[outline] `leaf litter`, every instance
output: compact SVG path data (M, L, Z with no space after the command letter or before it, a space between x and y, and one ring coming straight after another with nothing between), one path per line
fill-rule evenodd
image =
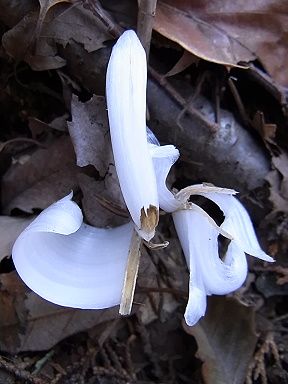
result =
M0 216L0 226L1 230L0 237L0 261L5 257L11 255L12 247L16 239L25 228L33 221L34 217L23 218L7 216Z
M66 63L65 59L57 54L57 44L61 45L65 47L69 42L74 41L84 45L85 49L89 52L96 50L104 46L103 42L110 39L110 35L100 28L98 19L92 17L90 12L83 9L81 5L65 5L66 2L62 1L47 2L41 1L40 15L38 12L31 12L24 17L16 26L5 34L2 41L5 48L6 52L17 60L24 60L31 65L33 69L38 71L43 70L54 69L63 67ZM59 8L55 4L61 5ZM54 3L52 7L50 3Z
M134 304L136 315L120 320L116 310L92 311L72 310L56 306L41 299L26 288L14 272L6 272L0 264L1 351L13 353L28 351L33 353L20 355L9 364L0 357L0 370L14 374L20 382L27 380L40 383L105 382L175 382L244 383L247 372L247 383L276 383L285 383L286 354L277 354L279 346L286 352L285 340L287 329L285 308L286 286L285 274L287 263L285 256L288 240L286 234L287 192L286 143L280 142L286 123L273 119L273 111L264 103L261 108L247 110L251 127L244 127L248 131L254 125L265 142L274 169L265 177L269 184L257 187L265 197L260 199L257 190L247 192L247 201L256 202L255 217L267 246L273 248L283 271L283 284L269 300L265 296L270 283L281 272L265 267L265 274L251 262L251 274L256 284L250 284L242 295L241 301L252 303L256 293L261 299L256 307L248 307L230 298L213 298L209 303L207 316L195 327L182 330L181 315L186 298L188 275L171 222L167 216L161 218L159 242L168 239L171 247L159 251L145 250ZM111 152L104 98L96 95L85 103L73 95L71 109L71 120L67 123L72 143L65 133L66 110L59 116L60 130L54 132L43 148L30 149L14 159L8 170L1 174L2 215L0 219L0 257L10 256L12 244L19 231L32 220L32 215L74 188L76 200L81 202L86 221L98 227L115 226L127 220L127 212L118 184ZM197 6L184 2L167 1L159 1L155 29L198 57L183 53L183 58L168 76L183 76L184 81L193 81L195 75L189 72L197 64L200 75L204 60L220 63L229 67L258 58L275 81L280 95L286 93L276 83L288 84L281 52L285 52L285 5L275 1L261 1L258 5L246 4L247 8L241 14L239 3L203 3ZM3 36L3 46L7 53L16 60L25 60L35 71L63 67L68 60L60 48L79 43L89 52L103 48L105 42L111 38L108 30L99 19L80 6L59 1L41 1L41 10L34 8L34 14L22 14ZM41 142L43 133L51 128L28 111L31 130ZM195 182L191 173L181 171L188 164L183 161L176 172L177 184L185 183L187 176ZM127 1L117 8L117 20L123 16L126 21L133 18ZM265 331L259 328L259 316L269 320L271 334L265 339ZM264 357L270 355L268 344L274 348L272 357L277 355L277 369ZM113 6L105 4L110 20L113 26ZM254 85L244 75L241 79L248 88ZM189 28L199 40L187 39ZM252 37L254 31L265 31L258 39ZM164 47L173 56L172 42ZM205 84L198 91L209 96ZM221 102L227 103L227 93L223 91ZM88 55L76 60L89 62ZM84 81L82 92L90 89ZM264 15L269 16L269 22L263 23ZM73 60L70 56L68 64L73 69ZM63 73L73 77L64 66ZM219 74L213 65L209 70ZM232 111L236 116L238 111L230 105ZM261 341L256 347L258 335ZM196 105L201 114L201 106ZM255 320L258 333L254 328Z
M94 96L88 101L84 103L80 102L74 94L72 100L71 107L72 121L68 123L69 133L73 143L77 158L77 165L83 167L90 164L94 166L102 177L106 174L109 166L113 161L113 157L111 149L110 139L105 98L100 96Z
M197 353L198 357L203 361L202 372L205 383L216 383L214 384L231 383L240 384L244 382L246 377L248 366L255 348L257 339L254 323L254 313L253 309L242 305L234 299L218 297L210 298L207 316L194 327L189 327L184 324L184 330L195 337L199 347ZM228 331L233 326L233 332ZM241 354L241 360L238 359Z
M4 207L3 212L9 214L14 209L18 209L28 213L33 213L33 209L44 209L63 196L67 191L75 189L77 185L76 176L75 156L71 142L68 137L63 137L56 140L47 149L37 149L28 159L24 164L17 163L8 170L2 177L2 203Z
M235 66L242 62L248 62L258 58L271 76L281 85L288 87L287 71L283 60L276 61L274 57L282 57L287 55L287 29L288 11L287 4L280 1L268 1L264 0L256 2L247 1L243 10L243 1L218 1L214 2L204 1L198 4L184 0L182 1L166 0L159 2L155 26L157 31L170 39L177 42L187 50L203 59L230 66ZM188 38L193 35L193 39Z

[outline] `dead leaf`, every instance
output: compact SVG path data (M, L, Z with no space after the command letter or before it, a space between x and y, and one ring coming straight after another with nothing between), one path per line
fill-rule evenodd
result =
M50 41L53 40L64 47L71 41L75 41L83 45L87 52L91 52L104 47L103 42L112 38L103 27L103 26L95 16L90 12L86 10L80 5L71 7L68 12L60 12L52 9L47 16L47 22L45 21L43 25L43 30L42 34Z
M278 147L277 148L279 153L278 156L272 154L272 165L275 167L266 175L265 180L270 184L269 190L270 194L269 199L273 205L273 211L268 215L266 219L270 220L274 212L288 212L288 158L287 153L283 151Z
M45 145L42 144L38 141L33 138L27 138L23 137L25 138L16 138L8 140L4 142L0 142L0 152L1 152L8 147L14 144L21 143L30 143L36 145L37 145L42 148L46 148ZM9 149L6 151L9 152Z
M2 196L3 212L9 214L13 208L18 208L25 212L32 213L34 208L44 209L54 202L67 194L72 190L77 187L75 157L72 145L70 139L64 136L55 141L51 146L46 149L38 149L31 155L30 159L23 164L18 164L12 165L2 178Z
M12 272L8 274L0 274L0 307L1 313L0 322L1 336L0 343L1 349L3 346L5 351L5 346L9 346L16 351L20 343L18 335L18 330L15 329L15 325L20 321L19 319L22 315L22 319L26 315L21 304L22 299L25 297L26 288L16 273L17 272ZM19 315L15 309L15 306L19 306Z
M173 76L183 71L188 68L191 64L198 64L199 60L199 58L186 50L184 50L183 54L179 60L173 67L170 71L165 74L165 77Z
M98 227L113 227L121 225L129 221L129 214L126 208L115 171L113 176L108 173L104 180L96 180L84 174L78 174L78 182L83 194L82 205L85 217L89 224Z
M27 288L14 271L10 273L0 275L0 309L1 313L0 322L1 337L0 342L0 350L15 354L24 351L37 351L49 349L61 340L75 333L86 330L98 324L118 317L118 307L104 310L84 310L61 307L44 300Z
M18 1L20 0L6 0L0 2L0 15L3 16L7 17L7 20L10 20L8 24L4 22L5 25L12 26L18 23L23 17L34 9L37 3L38 2L32 2L29 0L21 0L21 2ZM0 21L3 22L3 20Z
M33 221L34 217L29 218L25 218L5 216L0 216L0 261L5 257L11 255L12 247L15 241L22 231Z
M80 102L77 97L73 94L71 108L72 118L72 122L68 122L68 128L75 150L77 158L77 165L82 167L90 164L94 165L102 177L105 175L109 167L109 164L114 163L108 125L106 105L105 98L101 96L94 96L88 101L84 103Z
M41 33L38 37L36 47L32 43L34 40L37 23L39 16L37 11L28 14L15 26L3 35L3 46L8 54L18 60L24 60L35 70L43 70L54 69L63 67L67 62L57 54L58 50L56 45L58 44L64 47L71 42L77 42L83 45L89 53L103 47L103 42L112 38L104 29L99 20L90 12L84 9L80 4L69 8L57 7L50 7L49 12L45 14L45 18L41 26Z
M283 198L288 199L288 157L286 153L282 152L281 151L280 155L272 157L272 163L276 169L280 172L283 178L281 182L280 192Z
M184 1L180 2L170 1L158 2L154 29L161 34L179 44L188 51L202 59L230 66L237 66L240 61L249 61L256 58L248 49L243 46L235 39L224 31L218 28L211 23L207 22L198 14L193 10L193 2L189 7L189 3Z
M48 123L42 121L34 117L30 117L28 118L29 126L32 136L33 140L40 136L44 132L51 128L62 132L67 132L67 120L69 117L68 113L63 115L58 117L57 117L50 122Z
M248 61L253 60L257 57L271 76L280 84L284 86L288 86L288 73L285 60L281 60L287 55L288 47L287 43L288 29L288 3L280 0L258 1L249 0L244 3L240 0L232 1L224 0L193 2L185 0L166 0L158 2L156 16L155 29L159 32L172 40L177 42L187 50L206 60L234 65L241 61Z
M40 5L40 8L39 19L43 21L44 20L49 9L55 5L61 3L72 3L72 0L38 0Z
M254 116L252 120L252 125L258 132L264 140L268 142L273 144L274 142L275 137L277 128L277 124L270 124L265 122L265 118L263 112L259 111L257 111Z
M35 30L32 36L31 37L32 40L30 46L31 50L37 49L38 42L42 31L43 23L47 14L47 13L51 8L57 4L62 3L68 3L71 1L67 0L39 0L40 5L40 9ZM32 47L33 41L35 45L33 45ZM40 45L41 47L41 42Z
M184 328L186 332L195 337L198 345L197 355L203 362L202 369L202 373L205 384L243 384L245 379L249 363L251 359L256 345L257 339L254 327L254 313L253 309L242 305L234 299L222 297L209 297L207 314L196 326L189 327L184 323Z
M269 184L270 185L269 189L270 195L269 194L269 199L273 205L274 209L274 211L283 212L287 212L288 210L288 204L287 200L282 197L280 192L281 186L281 177L280 173L276 170L275 169L271 171L270 171L265 178L265 179Z
M37 51L31 54L32 42L34 37L35 29L38 18L38 12L31 12L24 16L24 18L13 28L3 35L2 40L5 51L17 61L24 60L35 70L44 70L61 68L66 65L66 61L57 55L57 47L50 42L50 44L45 40L41 39L41 43L37 44Z

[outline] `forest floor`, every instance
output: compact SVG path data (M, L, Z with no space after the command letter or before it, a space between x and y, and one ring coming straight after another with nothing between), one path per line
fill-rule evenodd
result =
M189 185L205 182L239 191L239 197L251 216L261 247L277 261L270 264L247 255L249 270L244 286L226 296L209 296L206 316L191 328L182 319L188 299L189 274L171 216L162 212L154 243L170 242L168 248L155 250L143 245L132 315L121 317L117 308L98 310L84 310L61 307L44 300L25 285L16 272L11 255L12 246L18 236L41 211L73 190L75 200L82 209L85 222L96 227L117 226L126 222L128 215L110 159L111 152L105 98L105 73L112 46L123 29L137 28L137 2L93 1L0 1L0 29L2 40L0 51L0 166L1 188L0 241L0 384L129 384L186 384L288 384L288 189L288 117L286 64L288 41L286 30L288 11L281 1L260 1L256 11L242 10L241 2L221 1L227 5L225 13L219 4L217 12L207 4L195 7L184 1L158 1L149 57L147 115L149 126L162 144L173 144L179 149L181 156L168 178L168 183L178 190ZM149 37L151 12L140 2L137 34ZM221 211L206 201L195 200L213 216L219 225L223 219ZM234 26L226 17L230 11L234 14ZM257 15L265 13L266 23ZM279 11L272 15L269 6ZM138 27L142 16L144 27Z

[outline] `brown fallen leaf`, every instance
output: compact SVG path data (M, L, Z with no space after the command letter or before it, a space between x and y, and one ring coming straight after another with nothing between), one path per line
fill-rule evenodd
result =
M14 144L19 143L30 143L36 145L37 145L42 148L46 148L45 145L43 145L38 141L33 138L25 138L18 137L20 138L16 138L8 140L4 142L0 142L0 152L1 152L8 147Z
M271 171L270 171L265 178L265 179L269 184L270 185L269 190L270 194L269 195L269 199L273 205L273 212L287 212L288 210L288 206L287 201L281 194L281 186L282 180L280 172L275 169ZM269 219L270 215L268 215Z
M88 101L82 104L75 95L72 98L71 110L72 114L72 122L68 122L68 128L75 150L77 158L77 165L83 167L89 165L93 165L97 170L101 177L97 180L82 173L78 175L78 179L80 187L83 193L82 203L85 216L89 223L97 227L111 227L120 225L127 221L129 215L124 202L115 168L109 131L105 98L101 96L94 96Z
M5 257L11 255L12 247L16 239L25 228L33 221L34 217L29 218L25 218L5 216L0 216L0 261Z
M277 124L266 123L265 118L263 112L259 111L257 111L254 116L252 120L252 125L258 132L264 140L268 142L273 144L274 142L275 137L277 128Z
M281 196L285 199L288 200L288 154L282 151L281 152L278 156L273 156L272 159L272 163L277 170L279 171L282 176L281 184L280 189Z
M265 180L270 184L269 191L269 199L273 205L273 209L271 213L266 217L267 222L273 217L274 213L279 212L288 212L288 157L286 153L277 146L278 153L279 152L278 156L272 154L272 165L275 167L266 175Z
M85 217L89 224L98 227L113 227L121 225L129 221L129 214L123 199L118 180L108 174L104 180L96 180L84 174L80 173L78 176L78 182L83 194L82 205Z
M219 28L211 23L207 22L198 14L193 10L193 3L183 2L167 1L158 2L154 29L161 34L179 44L188 51L202 59L230 66L238 66L239 61L249 61L255 59L253 53L243 46L234 38L228 35L226 31Z
M33 138L35 139L40 136L44 132L51 128L61 132L67 132L67 120L69 117L68 113L57 117L50 122L48 123L42 121L34 117L29 117L28 120L29 124L29 128L31 132Z
M119 317L117 307L104 310L84 310L61 307L44 300L27 288L14 271L10 273L0 275L0 309L1 313L0 322L0 329L1 333L0 346L1 350L14 354L21 351L37 351L49 349L61 340L75 333L86 330L100 323Z
M51 8L57 4L62 3L70 3L70 0L39 0L40 5L40 9L35 29L32 35L31 36L31 40L30 45L28 42L28 48L30 48L32 52L37 49L38 42L42 31L43 23L47 14L47 13ZM41 42L40 45L41 47Z
M57 4L62 3L71 3L74 1L72 0L38 0L40 5L40 9L38 21L39 26L42 26L42 24L44 20L49 9ZM39 30L40 32L40 27ZM38 38L38 35L37 36Z
M72 41L82 44L89 53L102 47L104 42L112 37L106 32L101 23L93 14L79 5L71 7L64 4L59 6L55 7L50 6L48 11L45 15L45 19L41 23L41 32L37 39L37 44L32 44L37 33L37 21L39 25L39 12L36 10L27 14L20 22L7 32L4 35L2 40L4 48L8 54L18 60L24 60L35 70L43 70L54 69L62 67L66 64L66 61L58 55L57 43L64 47Z
M284 86L288 86L288 73L285 60L280 59L287 56L288 46L287 42L288 30L288 3L280 0L261 0L256 2L251 0L245 2L238 0L234 1L224 0L193 2L186 0L163 0L158 3L156 15L155 29L170 39L177 42L187 50L206 60L234 66L241 61L246 62L258 58L271 76L280 84Z
M254 313L253 309L242 305L234 299L222 297L210 297L208 303L208 309L204 318L195 326L189 328L185 323L183 325L186 332L195 337L198 347L197 355L203 362L202 369L202 373L205 384L244 384L248 366L253 354L257 340L254 327Z
M1 193L4 214L9 214L14 208L18 208L25 212L32 213L34 208L43 209L70 192L77 187L75 157L72 145L69 137L63 136L55 141L53 144L46 149L38 149L31 155L30 159L23 164L19 164L12 165L2 178L2 188Z
M101 96L94 96L88 101L84 103L80 102L77 97L73 95L71 104L72 122L68 122L68 127L77 158L77 165L82 167L91 164L98 170L99 174L103 177L106 173L109 167L109 164L114 163L109 131L105 98Z
M31 12L26 15L23 18L16 26L3 35L2 41L5 51L17 61L24 60L35 70L57 69L66 65L66 61L57 54L57 50L54 44L48 44L46 40L40 39L37 45L37 50L32 53L31 55L32 43L38 18L38 12Z
M188 68L191 64L198 64L199 60L199 57L196 56L186 50L185 49L181 57L171 70L165 74L165 77L173 76L183 71Z

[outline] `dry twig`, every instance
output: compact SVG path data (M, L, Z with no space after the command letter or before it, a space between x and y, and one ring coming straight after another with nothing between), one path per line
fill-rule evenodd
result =
M145 50L148 61L149 56L150 46L153 26L155 14L156 14L156 10L157 0L138 0L139 7L138 8L137 31L138 36Z
M104 10L99 1L95 0L84 0L83 3L84 8L89 9L103 24L107 30L112 36L116 38L120 36L122 34L123 30L112 18L109 14L109 13Z
M192 116L196 116L203 124L205 126L213 133L217 132L219 128L218 124L212 123L200 112L189 103L184 97L180 95L172 85L167 81L165 77L161 75L155 70L151 67L149 67L149 75L168 93L177 104L181 106L185 112L189 113ZM177 116L177 122L179 120ZM181 110L180 114L183 112Z
M119 312L122 315L129 315L131 311L134 295L139 266L140 258L140 253L141 239L137 232L134 229L131 241L127 264L125 274L125 278L123 287L121 300Z

